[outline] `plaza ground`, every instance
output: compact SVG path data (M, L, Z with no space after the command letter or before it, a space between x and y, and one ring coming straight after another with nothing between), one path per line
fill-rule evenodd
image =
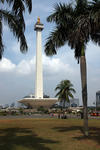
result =
M19 118L17 119L0 119L0 150L99 150L100 148L100 119L96 120L98 119L89 120L89 128L90 136L87 138L84 137L82 128L83 122L81 119L55 119L48 118L50 119L44 118L39 119L35 118L34 119L28 118L29 119L24 118L20 119Z

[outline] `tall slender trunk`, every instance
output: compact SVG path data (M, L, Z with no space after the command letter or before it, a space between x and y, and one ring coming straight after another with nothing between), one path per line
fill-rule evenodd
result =
M63 102L63 106L65 109L65 99Z
M86 62L85 53L84 51L84 56L83 54L80 58L80 67L81 79L82 89L82 93L83 107L83 114L84 118L83 122L84 126L84 135L87 136L88 136L88 115L87 100L87 77Z

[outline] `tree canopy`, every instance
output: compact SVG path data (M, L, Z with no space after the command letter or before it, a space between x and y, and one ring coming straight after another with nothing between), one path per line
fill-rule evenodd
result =
M66 43L72 48L70 49L74 49L75 57L78 61L79 63L79 59L82 54L82 47L86 48L87 43L91 40L94 42L99 44L100 46L100 8L100 0L92 0L92 2L88 2L87 0L78 0L76 1L76 5L74 5L74 7L72 3L67 4L63 3L56 4L53 12L47 19L48 22L54 22L55 24L55 29L51 32L49 37L47 39L45 46L45 51L46 55L53 55L57 54L58 48L66 44Z
M57 96L59 100L63 100L69 102L70 100L70 98L74 98L73 94L76 93L75 89L73 88L73 84L69 81L71 80L63 80L56 86L55 91L58 91L56 95L56 98Z
M32 9L32 0L0 0L0 3L2 3L2 5L6 6L8 3L8 8L7 10L0 8L0 60L2 57L4 49L3 38L3 22L5 22L8 26L10 29L10 30L13 34L18 40L20 43L20 49L22 53L26 52L28 48L26 40L24 33L25 32L25 28L24 13L27 7L29 13L31 13Z

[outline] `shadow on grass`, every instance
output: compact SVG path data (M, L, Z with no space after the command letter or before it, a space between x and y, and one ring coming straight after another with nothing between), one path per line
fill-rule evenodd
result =
M96 141L99 145L100 143L100 128L94 127L89 127L89 136L88 137L84 136L83 127L79 126L72 126L68 127L56 127L52 129L59 131L57 132L66 132L80 130L80 131L82 134L82 136L72 137L75 139L79 140L88 139Z
M84 133L83 130L84 129L80 126L72 126L68 127L58 127L52 128L58 131L59 132L67 132L76 130L80 130L83 134Z
M59 142L47 139L42 139L44 138L39 137L35 134L32 131L32 130L24 128L6 128L8 129L4 129L0 130L0 150L14 150L14 146L19 146L24 148L22 149L33 150L50 150L50 148L46 147L45 145L46 143L50 144L57 143Z
M89 136L87 137L83 136L79 137L74 137L75 139L80 140L89 139L95 141L100 145L100 128L94 127L90 127L89 130Z

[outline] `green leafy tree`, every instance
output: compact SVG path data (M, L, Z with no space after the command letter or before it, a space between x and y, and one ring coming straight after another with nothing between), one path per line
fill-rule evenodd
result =
M87 44L90 39L99 44L100 44L100 1L98 0L93 0L92 3L88 3L88 1L86 0L77 0L75 5L73 8L72 4L60 4L62 3L56 4L54 11L47 19L48 22L54 22L55 24L55 29L51 32L49 37L47 39L45 46L45 51L46 55L50 56L57 54L57 52L58 48L66 44L66 43L72 48L70 49L74 49L75 57L78 61L79 64L80 62L81 83L82 85L82 96L83 104L84 110L83 108L84 114L84 132L85 136L88 136L88 118L87 99L87 76L86 59L85 55L86 47Z
M32 9L32 0L0 0L0 4L1 2L2 6L4 6L8 4L8 8L10 9L7 10L0 8L0 60L2 57L4 49L3 38L2 39L3 33L3 22L5 22L8 26L10 29L10 30L13 34L18 40L20 43L20 49L22 53L26 52L28 48L26 40L24 33L25 32L25 28L24 13L26 8L24 7L27 7L29 12L30 13Z
M73 88L73 84L68 80L62 80L57 86L55 89L55 91L59 91L58 92L56 95L56 98L57 96L60 101L64 101L64 108L65 106L65 101L69 102L70 100L70 98L74 98L73 94L76 93L75 89Z

